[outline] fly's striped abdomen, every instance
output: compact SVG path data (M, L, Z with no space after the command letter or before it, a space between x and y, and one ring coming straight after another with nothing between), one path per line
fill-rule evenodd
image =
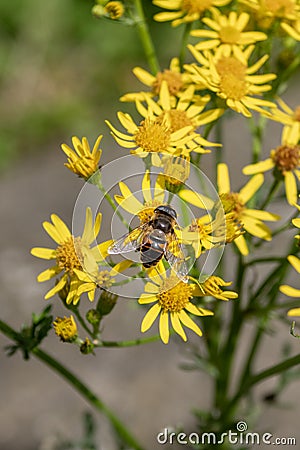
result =
M142 244L140 249L141 253L141 261L145 268L149 268L155 265L162 259L167 243L165 235L161 230L154 230L148 234L145 238Z

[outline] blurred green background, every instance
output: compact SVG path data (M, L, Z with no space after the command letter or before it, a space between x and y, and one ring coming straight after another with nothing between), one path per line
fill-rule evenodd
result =
M86 0L52 0L47 2L39 0L17 0L13 2L0 1L0 87L1 91L0 120L1 126L0 149L0 171L6 169L14 163L18 157L26 157L37 151L44 151L70 138L74 134L80 136L85 135L92 139L101 133L108 133L103 119L114 119L117 110L123 107L118 100L123 93L131 89L138 90L141 86L130 71L136 65L145 65L145 60L135 27L125 26L107 19L97 19L90 14L94 2ZM162 61L171 54L172 46L176 46L181 33L171 28L169 24L152 24L151 31ZM150 1L143 1L146 11L151 16L156 10Z

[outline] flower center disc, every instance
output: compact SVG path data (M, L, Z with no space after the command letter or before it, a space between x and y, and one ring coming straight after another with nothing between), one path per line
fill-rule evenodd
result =
M71 275L73 275L74 268L79 270L82 268L82 264L84 259L81 249L82 245L80 236L75 238L72 236L67 239L64 243L59 245L56 250L56 258L58 266L63 270L67 271Z
M181 281L178 282L178 279L174 277L172 277L163 280L158 297L158 302L164 312L179 312L186 307L193 295L193 288L189 285Z
M183 0L181 8L184 11L188 12L189 14L200 13L204 12L207 9L211 7L212 1L213 0Z
M158 121L152 122L146 119L147 120L142 121L140 125L138 130L135 135L135 140L136 144L146 152L162 152L166 151L169 146L170 140L171 131L167 129L164 125L157 122Z
M289 0L265 0L265 8L267 11L271 11L272 13L278 17L284 17L290 14L294 13L294 7L293 3Z
M300 146L298 145L291 147L287 145L276 147L278 148L272 152L271 156L277 168L283 173L293 170L299 166L300 160Z
M219 33L220 38L223 43L232 44L237 43L240 38L240 31L235 28L236 27L231 26L222 27Z
M248 90L248 86L245 79L246 73L246 68L244 64L233 57L223 57L217 62L216 67L220 77L220 87L222 92L229 98L236 100L240 100L243 96L247 94Z
M181 74L167 69L162 72L158 73L152 87L154 93L157 95L159 94L162 82L162 81L166 81L168 86L169 92L172 95L177 95L180 90L182 89L183 85Z

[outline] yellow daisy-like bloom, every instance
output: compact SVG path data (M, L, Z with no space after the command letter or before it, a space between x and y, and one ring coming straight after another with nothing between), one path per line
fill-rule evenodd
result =
M204 39L195 45L196 50L200 51L205 50L220 48L227 53L234 49L236 47L243 47L250 44L267 39L267 35L265 33L253 31L243 31L246 27L250 18L249 14L243 12L239 15L234 11L229 12L228 16L221 14L216 8L212 8L211 12L212 12L213 19L205 17L201 20L210 28L209 30L203 29L197 29L192 31L190 35Z
M202 294L199 288L196 284L188 284L181 281L174 275L166 276L165 272L161 272L161 277L152 278L150 274L151 281L146 283L144 293L142 293L138 301L140 304L147 305L154 303L146 314L142 322L141 331L144 332L150 328L160 314L159 323L159 332L163 343L168 344L170 332L169 329L169 319L174 330L184 341L188 341L182 325L191 329L201 337L202 332L198 326L191 318L188 313L198 316L204 316L213 315L213 312L203 308L198 307L191 302L193 296Z
M93 226L92 213L91 208L87 208L84 228L82 236L74 237L65 224L57 215L53 214L51 216L52 223L45 221L43 224L44 229L54 241L58 244L55 249L35 247L31 250L31 254L37 257L48 260L55 260L56 264L38 275L37 280L41 282L51 279L61 273L64 273L57 284L45 295L45 299L49 299L57 293L61 291L68 285L69 291L66 300L67 305L73 302L75 305L79 300L78 289L81 283L76 275L75 270L84 270L89 273L97 269L97 262L103 260L107 254L106 251L111 242L100 244L91 248L91 245L98 235L100 231L102 215L98 213Z
M204 282L199 284L200 291L202 292L202 296L211 296L215 298L220 300L227 301L231 299L234 299L238 297L237 293L233 291L223 291L220 287L226 287L230 286L233 282L225 282L222 278L215 276L209 276Z
M142 181L142 192L144 200L143 203L135 196L124 182L119 182L119 187L122 195L115 195L116 202L125 210L131 214L139 217L141 224L146 223L152 218L155 208L161 205L165 204L166 193L165 186L165 180L163 175L159 174L156 179L154 189L151 189L151 180L149 171L147 169Z
M151 92L146 92L128 93L124 95L120 98L120 101L129 102L139 100L144 100L147 95L151 97L159 95L160 90L162 82L166 81L169 92L172 97L176 97L180 95L188 86L188 82L189 78L186 74L181 72L180 66L178 58L172 58L169 68L157 73L155 76L141 67L136 67L133 69L133 73L139 81L150 88L151 88Z
M53 323L53 325L56 335L64 342L72 342L76 339L78 335L77 326L73 316L71 315L70 317L66 317L62 318L61 317L57 317Z
M159 162L158 166L163 166L163 175L166 189L173 193L177 193L189 177L190 173L190 157L172 157L167 155Z
M282 293L288 296L293 297L299 298L300 296L300 289L297 289L292 287L288 285L281 285L279 288ZM300 259L294 255L290 255L287 259L292 266L297 272L298 273L300 273ZM289 310L288 312L288 316L300 316L300 307L298 308L294 308Z
M82 282L78 289L78 294L80 297L83 293L87 293L90 301L94 301L95 297L95 293L97 288L108 290L114 283L116 279L112 278L128 268L132 265L132 261L128 260L124 260L108 270L107 269L99 270L100 269L95 270L91 273L87 273L77 269L74 270L79 280ZM112 243L112 241L109 242Z
M189 86L176 101L173 107L166 81L163 81L161 87L157 103L150 98L146 99L147 108L139 101L136 102L137 109L142 116L146 119L150 110L157 116L156 123L166 124L171 133L179 131L187 127L191 127L189 133L191 140L186 143L186 150L182 149L181 154L189 154L192 150L199 153L206 153L210 150L204 150L202 146L220 146L220 144L212 143L203 138L195 131L201 126L212 122L216 120L223 114L224 110L220 108L213 109L203 112L206 105L210 101L210 96L198 97L196 101L193 101L195 88L194 86Z
M72 143L75 151L70 148L67 144L62 144L61 147L64 152L68 158L68 162L64 164L68 168L74 173L79 176L87 180L99 169L99 162L102 154L102 150L98 148L100 144L101 140L103 136L101 134L97 139L91 152L90 146L86 137L82 137L82 141L76 136L72 137Z
M149 111L148 116L137 125L133 120L130 115L126 113L118 112L118 116L119 120L128 133L127 135L119 131L108 121L105 121L111 130L111 134L119 145L125 148L130 149L130 153L143 158L153 153L167 153L171 154L180 153L182 149L186 148L187 143L192 142L194 135L190 133L194 127L188 126L174 132L171 132L167 122L167 118L163 121L159 121L152 111Z
M243 167L243 173L247 175L251 175L265 172L271 169L274 169L274 176L284 177L286 196L287 200L290 205L294 205L297 201L298 192L297 191L297 180L300 180L300 145L298 145L298 136L294 142L288 141L290 142L285 141L283 132L281 145L276 148L271 150L270 157L263 161ZM293 137L292 133L289 137Z
M237 47L233 47L233 53L217 49L214 55L207 51L205 55L197 51L191 44L189 48L196 59L202 65L200 67L194 64L185 66L186 70L190 71L192 80L197 84L203 84L210 90L226 101L226 105L237 112L242 114L247 117L252 117L250 110L266 113L263 107L275 108L275 104L269 101L259 98L253 96L256 95L261 95L271 89L271 86L267 83L276 78L276 74L270 74L254 75L262 66L268 58L266 54L253 65L249 67L248 62L250 56L254 49L254 46L249 46L243 51Z
M192 22L199 20L202 15L207 11L211 11L212 7L216 6L217 7L223 6L229 4L232 0L153 0L153 4L162 8L170 10L170 12L162 12L155 15L154 18L157 21L161 22L168 21L172 21L172 26L176 27L177 26L183 23L187 23Z
M259 24L262 28L269 28L273 24L274 20L279 19L281 22L281 26L286 21L294 21L300 19L300 6L298 0L240 0L240 3L244 4L248 8L249 8L254 12L256 17Z
M297 144L300 139L300 104L293 110L281 99L279 97L277 101L281 109L277 108L271 110L270 114L268 116L269 119L279 122L284 125L282 139L284 142L293 143Z
M225 215L230 214L232 219L243 225L244 230L256 237L266 240L271 240L271 230L262 221L276 221L280 219L278 215L265 211L247 208L247 204L261 186L263 184L264 178L262 174L258 174L251 178L245 186L238 192L232 192L230 186L230 179L227 165L221 162L217 169L217 181L220 200L222 204ZM216 206L215 202L199 194L192 191L183 189L179 192L179 196L186 201L198 207L213 210ZM239 235L234 241L242 255L247 255L249 252L246 241L243 235Z

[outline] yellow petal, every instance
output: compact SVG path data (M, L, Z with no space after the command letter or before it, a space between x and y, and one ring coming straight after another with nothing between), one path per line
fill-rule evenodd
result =
M58 230L54 227L54 225L49 222L45 221L44 223L43 221L43 227L45 230L54 241L58 244L60 244L64 242L64 238L63 240Z
M284 294L291 297L300 297L300 290L287 285L281 285L279 288L280 291Z
M170 111L171 107L170 100L170 96L167 81L165 80L163 80L161 84L159 99L160 99L160 103L164 111Z
M300 273L300 259L297 257L293 255L289 255L287 258L289 262L295 270L299 273Z
M163 343L167 344L169 340L169 321L168 312L161 312L159 320L159 331L161 339Z
M248 181L248 182L240 191L239 196L241 199L242 203L247 203L254 195L263 183L264 181L264 177L262 174L258 174L254 176Z
M290 205L297 203L297 185L296 180L292 172L288 171L285 174L284 178L285 182L285 187L287 200Z
M196 324L189 316L184 310L181 310L179 314L179 318L182 323L189 328L194 331L197 335L202 336L202 332L201 330Z
M131 266L133 262L129 260L124 260L119 263L118 263L112 268L110 272L110 276L114 276L125 270Z
M242 236L240 236L234 240L234 242L238 248L241 254L245 256L246 256L250 253L249 252L246 240L245 240L244 236L240 235Z
M144 288L145 292L149 293L154 294L158 292L158 287L154 284L150 282L148 282L146 283Z
M156 319L161 310L161 308L159 304L157 302L156 304L152 306L146 314L142 322L141 327L141 331L144 332L148 330L152 325Z
M185 341L187 341L187 338L185 333L181 324L177 313L172 313L170 314L171 322L172 326L175 332Z
M31 254L34 256L44 259L48 260L55 259L56 257L56 250L53 249L36 247L31 249Z
M245 209L243 213L243 215L252 217L256 219L268 221L277 221L281 219L281 216L280 216L276 214L265 211L253 209Z
M85 243L90 244L94 239L92 220L92 212L90 207L87 207L86 209L86 213L84 229L82 236L82 241Z
M152 87L152 86L156 79L155 77L145 70L139 67L135 67L133 70L134 75L138 78L138 80L142 82L144 84L150 87Z
M202 209L209 210L213 208L214 204L213 200L203 195L187 189L181 189L178 195L184 200L189 203Z
M48 280L52 278L56 275L61 272L61 270L58 266L54 266L54 267L46 269L46 270L42 272L38 275L37 280L39 282L43 282Z
M138 303L141 304L147 304L152 303L156 301L157 301L157 297L146 293L142 293L139 299L138 298Z
M142 183L142 189L145 202L150 202L152 201L151 188L151 183L149 170L147 170L143 178Z
M215 314L211 311L203 308L200 308L190 302L189 302L185 308L186 310L195 315L200 316L210 316Z
M295 316L299 317L300 315L300 308L292 308L294 309L290 309L287 314L289 316Z
M52 214L51 217L53 223L58 233L61 237L61 240L64 241L68 239L71 235L71 234L68 228L65 224L56 214Z
M52 289L48 291L44 298L46 299L46 300L50 298L60 291L65 285L67 280L67 277L65 276L63 276L59 281Z
M274 167L274 163L272 159L270 158L266 159L266 160L258 162L259 163L249 165L244 167L243 170L242 170L245 175L253 175L259 173L265 172L273 168Z
M220 163L222 164L218 164L217 173L217 182L218 186L219 194L225 193L229 193L230 191L230 181L228 167L225 163Z

